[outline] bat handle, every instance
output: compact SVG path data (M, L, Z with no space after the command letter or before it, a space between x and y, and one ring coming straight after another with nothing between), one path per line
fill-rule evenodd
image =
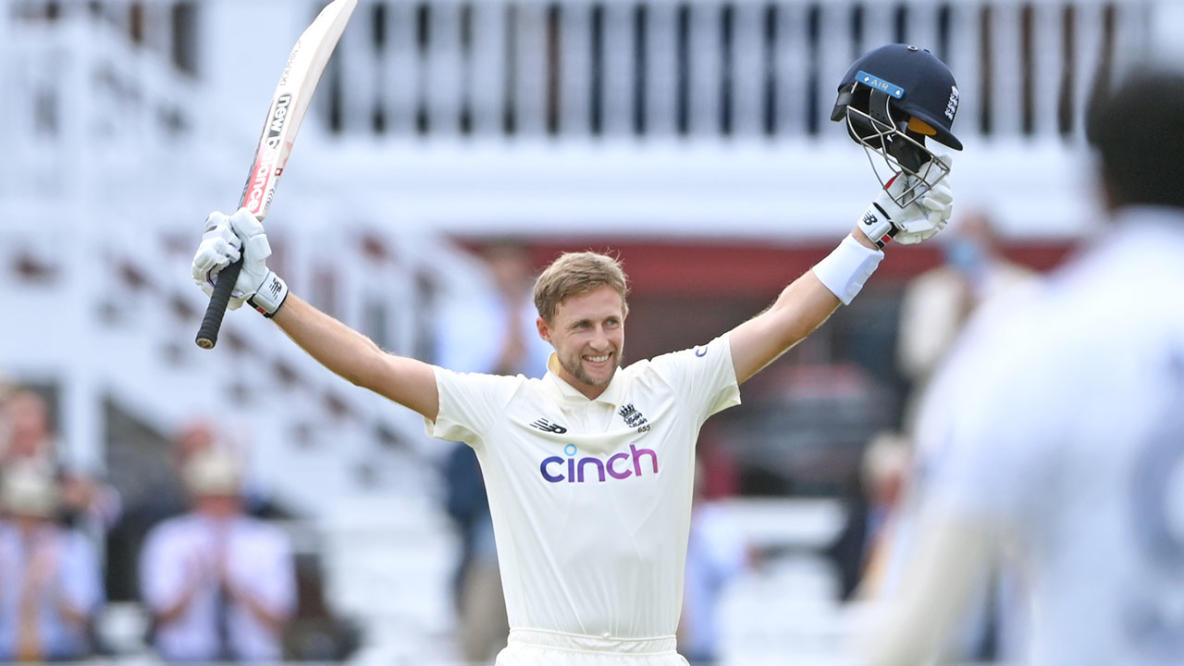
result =
M214 289L212 294L195 341L198 347L205 349L212 349L216 344L219 332L227 306L244 261L240 258L220 271L216 278Z

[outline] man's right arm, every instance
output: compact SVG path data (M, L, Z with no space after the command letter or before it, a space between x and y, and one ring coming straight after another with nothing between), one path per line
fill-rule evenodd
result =
M195 281L208 295L220 270L241 256L244 262L227 308L236 309L245 302L276 322L291 339L325 367L354 384L371 390L413 410L434 421L439 412L439 398L433 366L420 361L386 353L368 338L290 293L285 282L266 266L271 250L263 227L249 211L241 209L229 216L216 212L207 217L205 232L193 261L192 270Z
M317 309L293 294L289 294L283 305L272 318L294 342L325 367L354 384L371 390L413 410L432 420L436 418L439 408L439 398L433 366L418 360L386 353L367 337Z

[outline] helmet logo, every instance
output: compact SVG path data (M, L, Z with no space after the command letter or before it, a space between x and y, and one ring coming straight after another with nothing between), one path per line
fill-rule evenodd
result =
M951 91L944 114L951 122L953 121L958 107L959 99L959 93L956 86L951 86Z
M895 98L899 99L903 97L904 91L902 87L861 70L857 74L856 81L872 88L886 93Z

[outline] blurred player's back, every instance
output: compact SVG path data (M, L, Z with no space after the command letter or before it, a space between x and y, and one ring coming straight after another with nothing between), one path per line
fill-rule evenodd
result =
M1172 229L1162 213L1133 212L1113 244L1056 278L1036 307L1040 312L1025 325L1032 338L995 377L1017 384L999 411L992 407L983 417L1011 421L996 430L995 452L1004 459L998 470L1012 476L989 486L1014 489L1005 514L1030 583L1033 598L1035 663L1066 664L1184 663L1184 625L1179 612L1184 593L1184 300L1176 298L1176 286L1184 283L1184 218Z
M944 609L951 609L991 561L1016 564L1031 593L1031 664L1184 665L1184 297L1184 188L1184 75L1147 71L1133 77L1091 114L1090 135L1100 155L1104 199L1112 222L1088 250L1019 302L1007 303L1011 311L975 328L958 353L957 369L944 382L935 442L932 478L925 491L926 538L909 579L914 582L904 617L886 631L882 663L917 664L918 639L938 635Z

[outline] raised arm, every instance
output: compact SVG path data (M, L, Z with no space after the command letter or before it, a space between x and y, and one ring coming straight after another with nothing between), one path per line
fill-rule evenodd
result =
M774 303L765 311L737 326L729 336L733 361L738 382L744 382L806 337L825 321L843 303L811 269L784 288ZM856 229L848 238L865 249L870 260L878 264L880 254L861 231Z
M909 186L908 178L902 177L888 186L868 208L850 235L828 256L785 288L770 308L733 329L730 335L731 352L738 382L744 382L806 337L820 325L842 304L849 304L883 258L882 246L893 238L902 243L917 243L932 236L945 226L952 209L952 193L947 178L940 181L919 200L903 208L895 204L891 195Z
M433 420L437 417L439 405L438 394L433 367L421 361L384 352L370 339L320 311L294 295L289 295L283 306L274 316L275 321L293 341L324 366L353 384L372 390Z
M438 414L439 400L433 367L421 361L384 352L370 339L290 293L285 283L265 266L271 251L262 226L248 211L240 210L231 217L215 212L207 219L207 229L193 263L194 280L208 293L218 270L239 257L240 247L244 257L244 263L228 308L236 309L246 302L277 323L294 342L325 367L354 384L371 390L434 420Z

